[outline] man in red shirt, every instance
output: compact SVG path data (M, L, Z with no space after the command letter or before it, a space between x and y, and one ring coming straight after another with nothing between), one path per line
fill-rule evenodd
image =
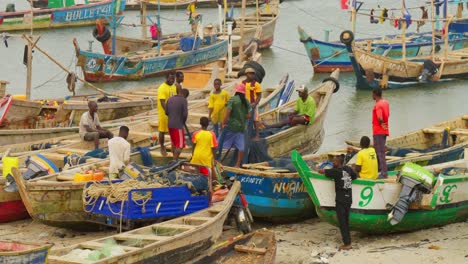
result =
M389 134L389 128L388 121L390 113L388 101L382 98L382 91L379 87L373 90L373 98L376 102L373 109L372 114L372 125L373 131L374 147L377 155L379 166L379 172L380 170L379 178L387 178L387 167L385 155L385 151L386 139Z

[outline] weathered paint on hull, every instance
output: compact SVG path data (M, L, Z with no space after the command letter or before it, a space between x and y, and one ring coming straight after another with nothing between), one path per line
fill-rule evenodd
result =
M438 208L434 210L409 210L401 222L394 226L393 226L387 221L388 215L387 211L381 213L372 211L364 213L357 210L351 209L349 222L351 230L355 230L365 233L377 234L381 233L402 232L441 226L453 223L466 221L468 217L468 202L465 202L455 207ZM322 207L316 208L317 213L321 220L331 223L336 226L338 226L337 218L335 208L327 208Z
M60 28L67 27L73 27L94 25L96 20L103 16L112 14L112 1L103 1L103 2L79 6L55 9L47 9L36 11L34 12L33 27L35 29ZM11 13L5 12L0 12L0 24L0 32L7 31L29 30L31 27L29 15L30 15L30 11L23 11ZM125 0L122 0L119 8L120 12L119 13L125 9Z
M0 223L3 223L15 221L28 218L30 216L29 215L20 197L17 197L20 199L16 200L8 201L4 202L0 202ZM3 188L0 192L4 192ZM0 263L4 263L2 262L0 261Z
M321 64L321 65L313 67L315 73L327 73L332 72L336 69L340 69L341 72L351 72L353 71L353 67L350 65L342 65L338 64L328 65Z
M0 263L19 264L27 263L28 264L42 264L47 263L47 259L51 245L47 247L40 248L37 250L26 250L28 251L23 253L19 252L14 255L10 254L13 252L8 252L8 255L6 254L3 255L1 251L0 254Z
M251 175L237 174L237 178L241 183L242 190L246 197L249 204L249 209L254 217L274 222L286 222L309 218L315 215L314 206L308 194L302 181L299 177L291 178L288 177L280 178L264 176L255 176ZM227 175L233 176L232 172Z

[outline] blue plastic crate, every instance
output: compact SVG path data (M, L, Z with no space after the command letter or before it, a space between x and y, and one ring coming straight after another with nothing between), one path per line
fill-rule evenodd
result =
M194 46L195 38L193 37L181 37L179 45L180 45L180 49L185 52L198 49L200 45L201 40L198 36L196 39L195 48Z
M122 208L122 202L108 203L106 197L99 197L94 205L87 205L85 210L92 214L102 216L106 216L114 218L120 218L120 211L122 211L122 220L153 220L164 217L176 217L192 213L209 207L209 197L205 195L192 196L189 189L185 186L176 186L172 187L165 187L140 189L130 190L128 200L123 202ZM144 206L145 210L143 210L142 200L133 201L131 196L138 192L152 192L152 197ZM85 186L87 187L93 183L89 183ZM121 181L113 181L115 183Z

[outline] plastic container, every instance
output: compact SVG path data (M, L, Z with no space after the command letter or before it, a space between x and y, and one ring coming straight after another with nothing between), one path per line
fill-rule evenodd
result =
M16 157L4 157L2 158L3 164L3 176L5 177L9 174L13 175L12 174L12 168L19 168L19 159Z
M93 174L91 173L76 173L74 176L74 182L85 182L92 181L93 179Z
M25 101L27 99L26 96L27 95L21 94L17 95L12 95L12 98L15 100L20 100Z
M195 48L194 46L195 38L193 37L182 37L180 40L180 49L185 52L198 49L200 45L200 39L198 36L196 39Z

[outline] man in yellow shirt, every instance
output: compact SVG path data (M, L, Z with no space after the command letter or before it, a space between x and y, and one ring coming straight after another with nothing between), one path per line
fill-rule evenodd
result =
M226 106L228 101L230 97L229 93L224 90L221 90L222 83L220 79L214 79L214 86L215 90L210 95L208 104L209 112L209 118L213 125L213 129L217 137L219 134L219 128L223 121L226 111Z
M165 83L161 84L158 89L157 95L158 113L158 121L159 139L161 150L160 150L162 155L165 156L168 155L164 146L164 139L165 133L169 133L168 122L168 117L165 111L166 103L169 98L177 94L177 89L174 84L175 80L175 73L172 71L166 75L166 79Z
M255 139L258 140L259 138L259 129L258 109L258 105L261 99L261 96L262 88L260 83L256 81L255 76L255 70L252 68L248 68L245 70L246 78L244 82L246 88L246 92L245 96L247 100L248 101L249 101L252 107L252 112L255 123L255 131L256 135Z
M190 162L196 164L212 168L214 164L214 160L215 154L218 144L216 136L213 132L208 130L207 128L209 124L209 119L206 117L200 117L200 124L203 129L194 132L192 136L192 140L194 144L194 148L192 158Z
M355 165L355 170L359 175L360 178L369 179L378 179L378 163L376 151L373 147L370 147L370 140L368 136L363 136L360 141L360 145L362 149L357 153L357 157Z

